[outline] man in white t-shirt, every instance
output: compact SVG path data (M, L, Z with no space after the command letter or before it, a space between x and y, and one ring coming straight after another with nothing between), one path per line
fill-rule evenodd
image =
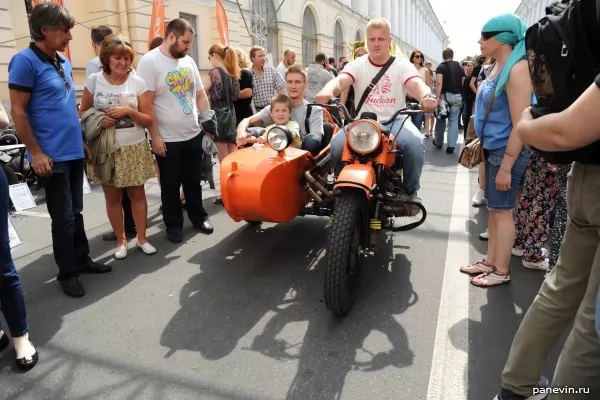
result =
M389 120L397 110L405 107L405 98L407 94L421 102L426 111L433 111L439 103L430 89L420 77L415 67L407 59L397 56L394 62L371 92L358 113L369 112L377 114L379 121ZM389 47L391 42L390 25L386 19L372 19L367 26L367 42L368 54L348 63L338 77L328 83L316 97L316 101L323 104L339 95L352 85L355 91L355 103L357 107L365 90L390 58ZM422 136L409 118L402 124L402 118L387 125L404 155L404 184L411 198L418 200L416 194L420 186L420 180L425 158L425 147ZM341 161L346 136L344 128L331 141L331 155L334 166Z
M187 206L188 216L194 227L208 234L213 233L213 227L209 221L207 213L202 204L201 177L203 152L202 143L202 129L198 121L198 112L209 110L210 106L202 82L197 65L188 55L194 36L194 28L184 19L176 18L167 25L163 44L147 53L139 62L137 74L146 82L147 87L153 94L153 103L155 119L149 129L160 172L161 196L163 208L163 219L166 226L168 240L178 243L182 241L183 216L179 189L183 185Z
M86 80L91 74L96 73L101 71L101 65L99 57L101 48L105 37L114 34L113 29L105 25L100 25L91 29L91 35L92 45L94 52L96 56L87 63L86 68Z

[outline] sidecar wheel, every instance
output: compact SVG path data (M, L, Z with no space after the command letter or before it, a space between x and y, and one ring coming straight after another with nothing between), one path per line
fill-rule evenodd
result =
M329 234L324 290L326 306L337 316L344 316L348 314L354 303L358 289L363 256L361 254L361 239L363 232L365 213L365 201L364 194L355 190L349 190L342 193L336 200L332 227Z

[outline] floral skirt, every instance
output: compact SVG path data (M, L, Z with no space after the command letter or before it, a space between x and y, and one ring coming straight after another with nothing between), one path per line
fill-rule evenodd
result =
M88 164L87 167L88 180L95 184L108 184L120 188L142 186L150 179L156 177L156 171L154 165L151 151L147 141L143 140L141 142L120 147L114 154L114 161L115 165L111 175L110 181L105 182L95 176L94 168Z

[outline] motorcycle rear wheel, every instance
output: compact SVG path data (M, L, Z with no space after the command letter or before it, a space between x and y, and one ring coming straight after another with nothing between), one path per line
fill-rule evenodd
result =
M366 205L364 193L354 190L344 190L335 201L335 208L332 226L328 241L326 269L324 284L325 305L337 316L346 316L352 308L355 301L359 285L360 273L363 257L361 253L361 240L364 228L364 219L367 214L365 209Z

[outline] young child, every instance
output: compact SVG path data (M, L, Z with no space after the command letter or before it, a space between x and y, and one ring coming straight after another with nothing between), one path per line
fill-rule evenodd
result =
M301 148L301 138L299 132L299 126L297 122L293 120L290 120L292 108L292 103L290 98L285 95L278 95L271 101L270 114L271 118L274 122L274 124L267 127L263 135L255 139L255 143L266 143L269 131L274 127L278 125L286 126L293 134L293 140L292 147Z

